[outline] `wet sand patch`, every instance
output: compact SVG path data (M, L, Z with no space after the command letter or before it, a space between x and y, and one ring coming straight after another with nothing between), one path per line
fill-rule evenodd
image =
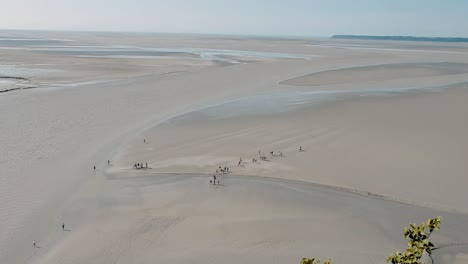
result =
M440 62L432 62L428 63L410 63L388 64L373 65L369 66L345 68L321 71L313 73L281 82L280 84L296 86L314 86L329 85L349 83L353 83L399 79L407 79L411 78L435 76L452 75L468 73L468 64L464 63Z

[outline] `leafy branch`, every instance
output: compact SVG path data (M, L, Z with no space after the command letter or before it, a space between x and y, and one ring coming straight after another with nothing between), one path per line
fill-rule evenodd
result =
M436 249L435 245L429 241L429 239L432 233L440 228L441 217L437 217L432 219L428 219L426 223L422 223L419 225L414 224L410 224L410 228L404 228L404 237L408 240L408 246L404 253L397 252L387 258L387 263L396 264L422 264L421 259L425 252L427 253L431 259L432 264L434 263L432 256L432 252Z
M404 253L398 251L391 255L387 259L387 264L422 264L421 259L426 252L431 260L432 264L435 264L432 256L432 252L437 249L433 243L429 241L429 239L432 233L440 228L442 217L436 217L428 220L426 222L419 225L413 224L415 223L410 224L409 228L404 228L404 236L408 241L408 246ZM319 260L314 258L310 259L304 257L300 263L301 264L320 264ZM331 260L327 260L322 264L331 264Z

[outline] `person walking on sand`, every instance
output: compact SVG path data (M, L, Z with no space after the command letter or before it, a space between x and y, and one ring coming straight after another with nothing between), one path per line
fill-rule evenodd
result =
M34 239L33 241L33 247L38 247L36 245L36 241Z
M94 172L96 170L96 166L94 164L93 170L94 168Z
M66 224L62 223L62 230L65 231L65 225Z
M110 165L110 160L108 160L108 165Z
M146 143L146 139L142 140L145 142L143 143Z

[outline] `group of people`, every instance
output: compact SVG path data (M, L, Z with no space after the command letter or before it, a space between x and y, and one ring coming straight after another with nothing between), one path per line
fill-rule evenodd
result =
M214 185L218 184L218 185L220 184L220 180L219 179L216 175L215 173L213 176L213 180L210 180L210 183Z
M267 161L267 157L261 153L260 149L259 152L258 151L261 160L266 161ZM257 158L253 158L252 161L252 163L258 163L258 162ZM272 151L270 152L271 156L276 156L276 154ZM280 156L283 156L282 152L278 152L279 157Z
M145 164L141 163L135 163L133 166L134 169L147 169L148 167L148 163L146 162ZM146 139L143 139L143 141L146 145Z
M279 151L275 153L274 151L270 151L271 156L278 156L283 157L283 153L280 151Z
M227 167L222 168L220 165L216 171L216 174L220 174L229 173L229 168Z
M210 180L210 183L215 185L218 184L219 186L220 182L219 176L217 178L217 175L219 175L225 174L230 172L229 167L223 167L219 166L217 170L216 170L212 180Z
M284 157L283 153L280 151L276 152L272 151L270 151L270 155L273 157L279 156L280 157ZM264 161L268 160L267 159L267 158L259 149L258 154L260 155L260 159ZM303 150L302 146L299 146L298 150L299 152L303 152ZM253 163L257 163L259 161L255 158L253 158L252 161Z
M144 163L135 163L133 167L135 169L147 169L148 167L148 163L142 164Z
M261 160L266 161L267 161L267 158L259 149L258 153L259 155ZM257 163L258 161L255 157L253 160L253 163ZM270 153L272 153L271 151Z

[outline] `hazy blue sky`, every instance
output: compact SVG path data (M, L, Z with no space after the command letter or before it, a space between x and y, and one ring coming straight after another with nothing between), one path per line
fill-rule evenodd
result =
M425 36L461 36L468 37L468 0L462 0L291 0L165 0L6 0L1 3L0 16L0 29L32 29L118 31L207 33L275 35L326 36L336 34L408 35Z

